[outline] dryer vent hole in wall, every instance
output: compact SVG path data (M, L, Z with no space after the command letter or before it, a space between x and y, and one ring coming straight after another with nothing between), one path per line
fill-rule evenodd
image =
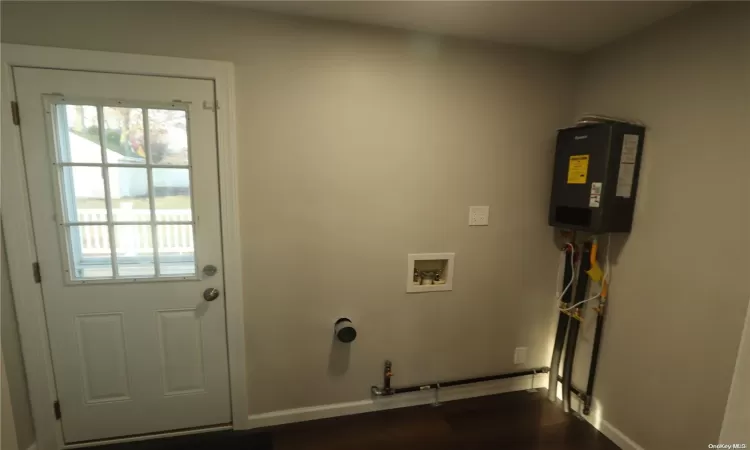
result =
M336 337L340 342L345 343L351 343L356 339L357 333L351 320L347 318L339 318L334 325L334 332Z

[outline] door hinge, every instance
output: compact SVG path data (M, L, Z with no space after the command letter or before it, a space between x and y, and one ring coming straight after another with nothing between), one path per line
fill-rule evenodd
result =
M38 262L34 262L32 265L33 276L35 283L41 283L41 275L40 266Z
M59 400L57 400L53 403L53 407L56 420L60 420L61 418L62 412L61 414L61 409Z
M208 110L215 111L219 109L219 106L218 101L203 101L203 108L204 110Z
M18 103L15 101L11 101L11 109L13 124L16 125L20 125L20 116Z

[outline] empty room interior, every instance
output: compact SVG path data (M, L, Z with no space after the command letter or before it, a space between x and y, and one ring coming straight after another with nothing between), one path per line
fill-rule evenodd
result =
M393 449L623 450L749 448L750 438L750 3L716 1L80 1L1 1L1 216L2 450L55 450L97 447L108 450L197 449L294 450Z

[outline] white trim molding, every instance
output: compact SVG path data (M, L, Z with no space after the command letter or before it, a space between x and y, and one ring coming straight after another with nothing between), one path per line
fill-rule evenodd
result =
M458 400L545 387L547 383L547 374L540 374L508 379L437 389L357 401L291 409L251 415L248 419L250 428L257 428L343 416L392 409L435 403L437 393L439 402Z
M138 442L148 440L162 439L169 438L215 432L234 429L232 426L212 426L200 428L162 433L134 436L122 438L109 439L102 441L95 441L68 445L64 446L65 450L70 449L74 449L94 447L105 445L111 445Z
M260 428L307 421L407 407L431 404L436 401L435 390L423 391L358 401L291 409L250 415L248 419L249 428ZM541 374L515 378L440 389L438 393L438 401L443 402L547 387L548 381L548 374ZM598 402L594 399L590 416L580 416L623 450L644 450L644 448L631 439L621 431L602 418ZM583 406L577 397L573 397L571 407L572 411L581 411ZM562 399L561 388L558 383L558 399Z
M585 420L623 450L644 450L642 447L620 430L607 421L602 416L602 408L599 401L594 397L591 406L591 410L589 415L580 414L583 409L583 403L577 396L572 396L571 401L571 411L574 411L577 415ZM562 400L562 387L560 382L558 385L557 399Z
M604 435L608 438L615 444L623 450L644 450L644 448L638 444L608 422L602 419L600 426L596 428Z
M69 49L10 44L2 44L2 106L4 112L15 96L12 67L31 67L146 75L169 76L210 80L214 82L217 105L217 135L224 272L230 381L233 429L249 428L248 411L241 248L239 227L234 84L234 65L229 62ZM24 362L27 375L38 450L59 450L65 445L60 424L54 417L52 405L57 397L47 336L41 287L33 281L31 265L36 259L36 253L19 128L13 125L10 114L2 114L2 221L6 233L10 275L13 284Z

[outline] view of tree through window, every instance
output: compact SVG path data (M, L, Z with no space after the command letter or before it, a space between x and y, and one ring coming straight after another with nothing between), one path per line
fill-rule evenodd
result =
M109 163L124 162L144 163L146 159L146 153L144 137L143 112L142 108L110 107L104 107L103 109L105 136L105 147L126 158L108 154L107 159Z
M148 126L152 163L159 164L188 165L187 123L185 110L148 109ZM105 135L105 147L126 158L137 160L142 160L146 158L144 135L143 108L104 107ZM67 105L68 126L70 131L98 145L99 141L99 128L96 108L92 106L78 105Z
M185 111L177 110L149 109L148 116L148 126L151 156L154 164L188 165L187 123Z

